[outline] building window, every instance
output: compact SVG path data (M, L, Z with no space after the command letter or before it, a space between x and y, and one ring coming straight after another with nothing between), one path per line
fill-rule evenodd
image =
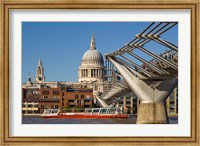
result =
M39 94L39 91L33 91L33 94Z
M73 104L74 100L68 100L69 104L70 103L72 102Z
M94 71L93 76L96 77L96 69L94 69Z
M77 95L75 95L75 99L78 99L79 96Z
M48 96L43 96L43 98L48 98Z
M59 91L55 90L53 90L53 95L59 95Z
M33 107L33 105L32 104L28 104L28 107Z
M32 94L32 91L27 91L27 94Z
M81 95L81 99L84 99L84 95Z
M88 69L86 69L86 77L88 77Z
M42 90L42 94L49 95L49 91L48 90L44 90L43 92Z
M92 68L91 70L91 77L93 77L93 72L94 72Z
M58 105L52 105L51 108L54 109L58 109Z

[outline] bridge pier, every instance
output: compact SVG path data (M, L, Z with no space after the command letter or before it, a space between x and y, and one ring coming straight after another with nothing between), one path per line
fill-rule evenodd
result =
M137 124L166 124L168 123L168 119L165 105L165 102L153 103L143 103L141 102L139 106L139 108L137 120Z

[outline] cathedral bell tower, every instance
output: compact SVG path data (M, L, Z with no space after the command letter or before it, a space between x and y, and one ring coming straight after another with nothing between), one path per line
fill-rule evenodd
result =
M44 70L43 65L42 67L42 62L43 61L39 60L38 65L36 71L36 81L35 79L36 83L43 83L45 81Z

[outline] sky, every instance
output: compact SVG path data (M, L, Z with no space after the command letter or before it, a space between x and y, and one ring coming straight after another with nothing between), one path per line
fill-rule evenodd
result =
M152 22L23 22L22 25L22 82L24 83L28 80L29 72L33 82L35 79L36 73L36 69L39 59L41 59L43 64L45 77L45 81L70 81L74 82L78 80L78 68L81 62L83 54L89 49L92 32L94 32L95 39L96 43L96 49L100 51L103 55L114 51L122 47L133 39L135 35L140 33ZM178 45L178 24L169 31L164 34L163 38ZM147 44L146 48L147 47L159 54L167 49L162 46L157 46L157 44L153 42ZM141 52L142 51L135 50L136 55L146 55ZM152 59L148 56L145 56L147 60Z

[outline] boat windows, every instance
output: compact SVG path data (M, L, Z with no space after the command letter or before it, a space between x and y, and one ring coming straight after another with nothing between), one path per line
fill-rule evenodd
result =
M106 114L108 109L106 108L107 109L102 108L100 112L100 114Z
M57 113L59 111L57 110L52 110L52 113Z
M85 113L96 114L116 114L117 113L117 109L115 108L93 108L91 109L87 109L86 108Z
M114 108L110 109L109 114L115 114L116 110L117 109Z
M93 109L92 113L94 114L98 114L100 109Z

